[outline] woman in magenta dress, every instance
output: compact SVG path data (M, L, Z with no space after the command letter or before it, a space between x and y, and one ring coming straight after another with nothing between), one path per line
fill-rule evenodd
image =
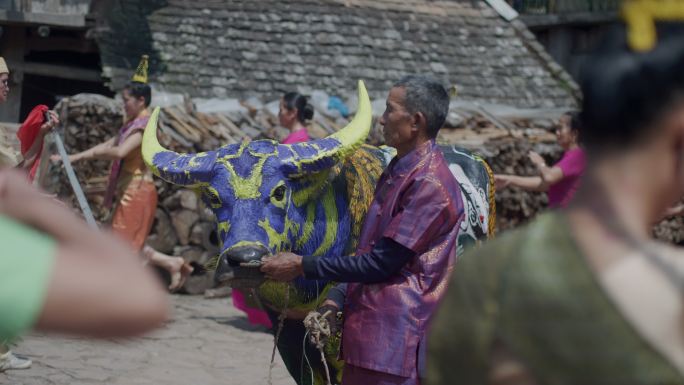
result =
M544 160L538 153L531 151L529 157L540 173L536 176L495 175L497 189L508 187L516 187L526 190L547 192L549 205L550 208L566 207L579 186L580 178L584 171L586 162L584 151L578 144L578 129L579 121L576 113L567 113L561 118L560 126L556 131L558 143L565 150L562 159L554 165L549 167Z
M288 129L291 133L281 142L284 144L289 144L310 141L306 126L306 122L312 119L314 114L314 109L308 102L306 97L296 92L288 92L281 99L279 112L278 116L280 125Z
M280 125L288 129L291 133L281 142L284 144L290 144L309 141L310 139L305 123L313 118L314 112L313 106L309 104L306 97L296 92L288 92L281 98L279 112L278 116ZM266 312L248 304L244 293L240 290L234 289L232 292L233 305L238 309L246 313L251 324L261 324L271 329L272 325Z

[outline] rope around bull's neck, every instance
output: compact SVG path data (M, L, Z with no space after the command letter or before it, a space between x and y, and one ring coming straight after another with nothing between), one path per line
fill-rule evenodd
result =
M325 358L324 349L326 339L321 337L329 338L331 335L331 329L326 317L332 313L328 309L323 315L316 311L310 312L305 318L303 322L306 329L311 335L311 341L316 347L320 353L321 360L325 369L327 385L332 385L329 368Z

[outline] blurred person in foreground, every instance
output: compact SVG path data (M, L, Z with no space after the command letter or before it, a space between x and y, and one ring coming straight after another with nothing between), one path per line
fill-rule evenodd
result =
M20 150L23 158L17 167L25 171L29 180L33 181L38 169L45 135L53 129L59 121L54 111L48 111L48 107L44 105L39 105L33 109L17 132L17 136L20 141ZM0 372L12 369L27 369L31 367L32 361L26 357L16 354L5 345L0 338ZM10 72L4 58L0 57L0 103L6 103L10 91L9 82ZM6 164L10 164L14 165L13 159L0 159L0 166Z
M657 42L645 47L629 37L644 37L638 23L617 27L606 36L606 41L588 61L582 82L583 102L580 137L588 153L588 169L579 192L566 210L544 214L526 227L507 234L464 257L458 263L447 294L430 329L428 384L557 384L561 385L658 384L684 384L684 250L652 239L651 224L684 193L684 23L657 23ZM648 7L648 2L626 3L625 14L635 17L633 6ZM658 7L661 2L653 1L650 6Z
M578 189L580 180L586 165L586 159L584 151L578 144L579 117L577 112L568 112L561 117L559 127L556 131L557 141L564 151L561 160L549 167L541 156L534 151L530 151L529 158L538 170L538 176L525 176L496 174L495 179L497 189L509 187L514 187L529 191L547 192L549 207L554 208L566 206Z
M134 253L122 243L102 233L90 229L67 209L30 185L23 174L10 169L0 169L0 243L4 247L0 254L0 341L10 342L29 329L104 338L134 336L158 326L167 318L168 302L165 292L151 272L142 267ZM126 277L126 283L121 285L121 277Z

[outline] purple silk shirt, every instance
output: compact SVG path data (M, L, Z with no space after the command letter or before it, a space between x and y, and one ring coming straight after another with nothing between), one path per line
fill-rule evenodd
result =
M445 293L447 282L455 260L455 249L460 222L464 219L464 208L458 184L450 171L441 151L432 140L399 159L395 158L381 176L376 187L375 196L365 220L358 248L357 255L369 252L382 237L387 237L414 251L417 255L395 275L385 282L374 284L349 283L344 310L345 319L343 332L342 355L346 363L367 369L399 376L410 377L421 373L424 365L426 329L440 300Z

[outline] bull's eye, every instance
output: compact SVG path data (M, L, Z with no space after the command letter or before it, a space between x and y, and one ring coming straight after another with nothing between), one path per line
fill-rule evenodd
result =
M218 208L222 207L222 201L217 190L211 186L207 186L202 189L202 193L206 198L207 196L211 208Z
M281 202L284 200L286 191L286 186L282 185L277 187L273 190L272 196L273 200L278 201L276 202Z

